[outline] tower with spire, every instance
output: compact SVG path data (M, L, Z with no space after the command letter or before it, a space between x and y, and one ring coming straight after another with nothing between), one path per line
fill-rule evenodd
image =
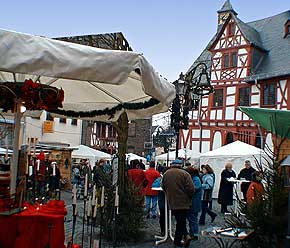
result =
M218 15L218 25L220 25L224 24L224 23L227 19L230 14L230 13L236 16L237 15L238 15L236 11L234 10L230 1L231 0L226 0L226 1L223 5L221 9L217 11Z

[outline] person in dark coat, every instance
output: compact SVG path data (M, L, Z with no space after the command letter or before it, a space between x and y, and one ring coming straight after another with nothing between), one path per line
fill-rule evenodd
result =
M253 174L256 170L251 166L251 162L249 160L245 160L245 168L242 169L238 175L238 178L239 180L244 179L250 181L252 180L252 176ZM247 192L250 185L250 182L245 182L241 184L241 190L243 194L244 200L245 201L247 202Z
M225 169L222 171L221 176L220 186L218 196L218 203L221 204L221 213L225 213L228 212L227 206L233 205L233 183L228 181L229 178L236 178L236 174L232 169L232 163L228 162L225 166Z
M162 181L162 187L167 197L169 207L172 211L172 213L175 217L176 223L176 227L174 239L174 245L177 247L189 247L191 238L187 231L186 222L187 214L192 204L192 199L194 192L194 185L190 174L185 171L181 169L182 164L181 160L175 159L171 166L172 168L166 171L163 176ZM184 237L184 244L181 242Z

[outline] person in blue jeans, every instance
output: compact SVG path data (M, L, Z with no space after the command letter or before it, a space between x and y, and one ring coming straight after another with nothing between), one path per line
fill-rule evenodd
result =
M194 187L194 193L192 199L192 205L187 215L187 219L189 223L190 235L193 241L198 239L199 230L198 213L200 212L201 208L202 188L201 180L200 179L199 175L199 171L197 168L191 167L187 167L186 171L191 175L193 181Z
M149 167L150 168L145 171L145 177L148 183L145 189L145 204L147 216L147 218L150 218L151 215L154 220L157 216L157 207L158 195L158 191L154 190L152 190L152 185L155 179L159 178L160 177L160 173L155 169L155 162L153 161L151 161Z
M201 166L203 175L202 178L202 192L203 190L202 197L202 207L201 205L202 211L199 222L200 225L205 225L205 221L206 215L207 213L211 218L211 223L213 223L217 215L216 213L209 209L209 204L212 199L212 195L214 184L214 174L212 168L207 164Z

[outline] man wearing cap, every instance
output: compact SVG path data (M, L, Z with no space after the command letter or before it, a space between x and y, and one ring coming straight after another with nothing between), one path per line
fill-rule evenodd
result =
M251 162L249 160L245 160L245 168L244 168L239 172L238 177L239 180L244 179L250 181L252 181L252 176L253 174L256 170L251 166ZM247 201L247 192L250 185L250 182L245 182L241 183L241 190L243 194L244 201L248 202Z
M174 243L175 247L183 247L182 240L184 237L184 247L188 247L191 239L187 231L186 225L186 221L187 213L191 206L192 201L192 197L194 193L194 186L190 174L185 171L181 169L182 164L181 160L175 159L171 165L171 169L167 170L163 176L162 181L162 187L166 194L168 201L169 207L172 211L172 213L175 217L176 221L176 229L174 239Z

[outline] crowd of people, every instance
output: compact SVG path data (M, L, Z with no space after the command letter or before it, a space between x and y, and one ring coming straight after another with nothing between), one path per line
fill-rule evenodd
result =
M206 224L206 215L210 217L209 222L213 223L218 215L212 210L212 198L216 180L216 176L212 167L208 164L204 164L199 167L186 163L184 167L182 160L176 159L171 163L170 167L163 166L151 161L147 170L142 162L138 160L132 160L128 166L127 174L128 178L138 191L135 193L144 198L143 205L144 203L145 218L150 218L155 219L159 217L160 231L163 236L166 230L165 225L165 202L167 198L169 208L176 220L176 229L174 239L174 245L177 247L188 247L192 240L198 240L199 234L199 227ZM221 213L226 214L230 212L229 206L233 205L234 193L234 185L239 179L241 183L241 191L243 195L243 200L250 206L257 200L261 200L264 193L262 182L262 173L254 169L251 165L250 161L246 159L244 168L236 175L231 162L226 163L224 169L221 173L217 202L221 205ZM112 169L109 163L101 158L91 170L91 168L88 160L84 159L78 164L73 167L72 180L72 184L80 185L80 189L84 184L84 179L86 174L88 174L88 184L91 185L110 187Z
M159 219L161 234L164 235L165 231L165 193L166 195L169 207L176 220L176 229L174 239L174 245L177 247L188 247L192 240L198 240L199 232L199 226L206 224L206 216L209 215L211 224L214 222L217 215L212 209L212 199L216 178L215 174L211 166L207 164L201 165L200 168L187 163L184 167L182 160L177 159L172 162L170 167L158 165L156 169L154 160L150 162L149 169L145 170L142 169L138 160L132 161L128 174L129 178L139 190L137 194L145 196L145 208L146 218L157 218L159 211ZM245 167L241 170L237 176L233 169L232 163L229 162L225 164L225 169L222 171L218 194L218 202L221 206L221 213L227 214L230 210L227 208L233 204L234 188L235 181L228 180L231 178L241 180L241 190L243 194L244 201L249 205L256 201L261 199L264 192L262 182L262 174L251 166L250 160L245 160ZM154 190L152 189L162 187L162 190ZM187 229L188 222L189 233Z

